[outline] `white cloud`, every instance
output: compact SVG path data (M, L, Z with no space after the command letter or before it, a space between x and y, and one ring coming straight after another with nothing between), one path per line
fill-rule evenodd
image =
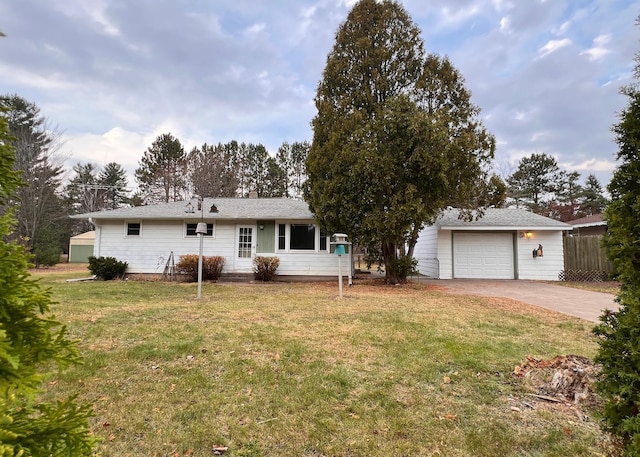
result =
M158 134L171 132L186 146L234 140L261 143L274 152L282 142L311 139L310 121L316 113L313 98L337 30L357 0L280 0L272 3L247 0L197 2L102 0L16 1L0 2L0 17L12 17L3 30L8 36L0 40L0 79L3 92L16 93L37 104L47 118L65 132L73 161L120 162L131 175L144 151ZM606 168L601 175L606 182L615 148L609 127L626 101L618 93L619 87L630 82L637 39L633 7L613 2L587 2L585 8L577 8L571 2L498 0L402 0L403 5L421 29L427 51L448 55L464 76L474 102L481 107L485 125L498 139L498 159L519 158L535 153L551 153L584 167Z
M116 127L102 134L95 134L87 133L64 137L64 151L70 156L67 160L67 166L70 170L76 163L94 163L101 167L110 162L120 163L127 172L130 187L134 182L134 172L143 153L153 140L137 132L129 131L120 127Z
M9 65L2 65L0 62L0 76L3 81L3 86L23 87L31 89L50 90L58 90L60 91L73 89L74 87L64 75L57 73L49 74L45 75L40 73L21 68L16 68Z
M538 50L540 57L544 57L558 50L567 46L571 45L572 41L567 38L559 40L552 40L548 41L545 45Z
M266 25L263 23L252 24L246 31L246 35L253 35L258 34L266 29Z
M81 20L88 20L99 26L99 30L103 33L110 36L119 36L122 32L107 18L106 9L108 4L108 0L95 0L88 2L81 0L68 0L64 2L56 2L55 7L59 8L62 13L74 18Z
M566 34L569 30L571 26L572 22L570 21L564 21L559 27L554 29L553 33L557 35L562 35Z
M548 132L544 131L537 131L532 133L530 138L530 142L534 143L539 141L545 138L548 134Z
M612 52L607 47L611 40L611 35L607 34L597 36L593 41L591 48L582 52L581 51L581 55L587 55L590 61L600 60L599 59Z
M566 169L570 170L574 170L583 172L587 171L588 172L592 171L601 172L610 172L616 169L616 163L612 160L608 160L593 158L591 158L578 163L568 162L560 163L560 165Z
M507 34L511 32L510 19L507 17L502 17L500 21L500 29L503 33Z
M446 26L453 26L458 25L467 21L481 12L480 5L470 5L463 8L455 8L445 7L441 9L441 15L443 19L443 24Z
M507 0L492 0L491 2L493 7L496 11L501 12L508 10L513 9L514 6L512 2Z

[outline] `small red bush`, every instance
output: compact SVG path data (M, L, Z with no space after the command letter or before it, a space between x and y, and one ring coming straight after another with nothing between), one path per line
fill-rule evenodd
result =
M225 258L220 256L203 256L202 276L203 280L217 280L221 275L225 262ZM178 272L189 276L193 282L198 280L198 266L199 256L194 254L182 255L176 266Z

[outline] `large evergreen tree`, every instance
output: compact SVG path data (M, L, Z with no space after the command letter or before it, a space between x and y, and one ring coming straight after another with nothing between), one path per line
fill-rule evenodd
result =
M123 167L115 162L110 162L101 171L94 163L77 163L73 168L74 174L65 187L65 195L69 209L74 214L98 211L106 209L115 209L124 205L128 200L126 187L127 183L126 173ZM78 220L73 223L72 234L77 234L94 229L93 224L86 220Z
M32 103L17 95L0 96L1 115L7 120L9 132L12 137L11 143L15 151L14 168L20 172L23 182L10 199L5 202L4 207L14 207L17 221L16 229L11 236L19 241L35 254L36 263L51 264L57 263L62 244L68 239L70 225L67 219L68 213L60 191L63 169L58 147L58 137L55 132L47 128L46 121L36 104Z
M237 159L239 166L239 175L240 181L239 192L241 197L246 197L250 192L254 191L258 193L258 196L263 197L269 194L269 178L268 180L269 165L268 161L269 155L267 150L264 145L260 144L246 143L241 143L238 148L237 153Z
M97 183L102 193L102 203L105 209L116 209L122 206L128 202L129 189L127 189L128 181L125 169L119 164L115 162L110 162L105 165L100 172L97 178Z
M602 323L594 330L599 337L600 346L596 361L602 364L602 376L597 388L606 402L604 417L606 428L622 439L628 456L640 457L640 223L640 102L640 85L623 87L622 93L628 97L628 106L619 114L619 122L613 126L613 130L619 149L616 157L620 162L608 187L611 197L611 202L605 212L608 228L604 241L621 283L621 290L616 299L620 306L618 312L606 312L601 318ZM636 78L640 79L640 52L636 56Z
M413 265L412 254L419 232L425 223L432 221L444 207L452 205L471 210L485 205L489 183L487 165L493 156L495 140L484 128L478 118L479 110L471 101L462 76L448 59L433 55L425 56L420 31L400 4L394 1L361 0L357 2L337 32L335 44L328 58L315 100L318 113L313 120L314 137L307 161L307 200L323 228L329 232L346 232L355 243L380 253L384 261L387 281L393 283L405 280Z
M92 412L92 405L77 405L73 399L64 399L54 404L37 402L36 397L45 377L41 370L52 362L57 362L59 366L79 362L79 352L66 336L65 328L45 314L49 312L51 301L50 294L40 288L37 282L29 278L27 256L21 245L5 241L15 225L11 208L0 217L0 456L83 456L92 455L96 440L89 433L88 418ZM14 139L8 136L6 119L0 116L0 206L6 207L20 184L19 173L14 168L15 150L12 146Z
M515 172L507 178L508 190L508 195L517 206L523 206L535 211L540 211L543 207L551 194L555 192L558 186L560 169L555 158L545 153L535 154L521 159Z
M596 176L591 174L586 177L585 185L582 188L581 199L581 210L585 216L589 216L595 214L599 214L603 212L607 205L608 201L604 194L602 186Z
M146 203L180 201L186 197L187 189L187 157L181 142L170 133L159 135L145 152L139 163L139 167L135 171L135 176Z

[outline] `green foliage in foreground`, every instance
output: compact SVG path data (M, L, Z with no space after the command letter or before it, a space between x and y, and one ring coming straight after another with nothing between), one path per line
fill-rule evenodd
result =
M37 457L60 456L81 456L90 455L96 442L89 432L88 419L92 410L91 405L77 406L73 397L53 403L38 403L35 396L45 378L42 365L54 362L61 368L80 361L78 350L67 337L65 328L53 319L43 316L50 311L51 296L29 277L27 255L21 246L3 241L11 233L14 223L11 212L0 215L0 456L32 456ZM9 145L6 133L6 121L0 116L0 208L4 205L20 181L13 169L13 150Z
M618 312L605 314L595 332L601 339L597 360L603 365L602 378L598 388L606 401L605 416L606 429L623 439L628 456L640 457L640 226L638 222L640 218L640 148L640 86L624 88L623 93L629 97L629 104L620 115L620 121L613 128L619 148L617 158L622 162L616 171L609 186L612 201L606 211L608 229L604 241L621 283L621 290L617 298L620 308ZM640 52L637 57L636 75L640 77Z
M240 284L203 284L202 300L196 300L196 284L131 281L64 283L69 276L43 277L57 298L56 313L70 327L73 337L81 341L85 364L62 373L51 393L61 394L80 388L81 400L95 402L94 433L104 438L98 450L102 457L132 455L211 456L213 445L228 446L228 456L491 456L604 456L604 436L588 410L586 420L578 421L573 409L527 397L531 390L510 373L529 355L546 360L559 354L594 355L596 347L588 322L498 300L448 295L417 285L389 287L357 283L338 301L336 284L270 283Z

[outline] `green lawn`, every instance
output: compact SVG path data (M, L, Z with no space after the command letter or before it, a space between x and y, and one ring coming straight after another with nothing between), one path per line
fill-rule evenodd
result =
M104 439L99 449L101 456L211 456L213 445L228 446L227 456L605 456L606 448L593 411L583 411L588 420L579 420L574 407L536 400L526 379L515 378L511 373L528 355L547 359L559 354L595 355L596 345L587 322L501 299L454 296L420 285L391 287L360 283L345 291L345 299L337 299L337 284L204 284L202 300L197 301L195 284L128 281L65 283L63 278L87 274L37 273L59 303L52 307L57 318L68 325L72 337L78 340L85 358L84 366L72 368L46 384L48 398L77 392L82 400L94 404L93 431Z

